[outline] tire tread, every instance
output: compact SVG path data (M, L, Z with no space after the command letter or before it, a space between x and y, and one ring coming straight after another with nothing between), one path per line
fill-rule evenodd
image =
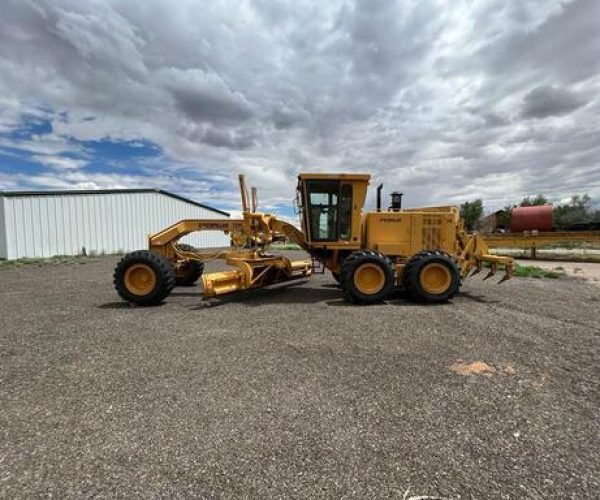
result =
M340 276L340 283L344 292L345 299L354 304L372 304L384 301L393 292L394 284L395 267L391 259L379 252L371 250L361 250L352 253L343 261ZM371 297L366 296L355 289L353 282L353 276L355 269L363 262L377 262L385 268L387 282L381 291Z
M164 257L148 250L138 250L129 253L122 257L115 268L113 276L113 282L117 292L125 301L143 306L150 305L155 305L163 301L169 294L175 286L175 277L173 269L169 261ZM157 284L152 292L144 296L140 296L133 294L127 290L124 281L125 274L131 264L142 263L149 265L156 272Z
M405 266L403 274L403 286L410 299L419 302L440 303L452 299L459 292L461 284L460 274L454 258L450 254L437 250L424 250L415 254ZM448 293L437 296L431 295L420 289L419 282L419 272L425 261L439 261L442 260L452 267L454 272L454 285Z

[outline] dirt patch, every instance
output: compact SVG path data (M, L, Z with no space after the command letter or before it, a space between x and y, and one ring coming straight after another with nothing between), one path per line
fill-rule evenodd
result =
M490 376L496 373L496 369L488 364L482 361L476 361L471 363L467 363L460 361L453 364L450 368L452 371L463 376L481 375Z
M476 361L469 363L459 360L450 367L450 370L460 375L465 376L481 375L490 377L498 373L502 373L506 375L515 375L517 371L513 363L500 364L497 368L483 361Z

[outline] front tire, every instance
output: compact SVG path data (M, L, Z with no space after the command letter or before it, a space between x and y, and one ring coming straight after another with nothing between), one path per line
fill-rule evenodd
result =
M403 278L403 284L409 298L414 301L426 303L443 303L454 297L458 293L461 283L460 272L454 260L450 255L440 251L432 250L426 250L416 254L409 260L404 269Z
M196 283L203 273L204 269L204 263L196 260L185 260L175 271L176 286L191 286ZM190 252L196 251L196 248L191 245L182 243L178 244L178 248L183 251Z
M147 250L139 250L125 255L116 266L114 273L114 284L117 292L125 301L142 306L156 305L163 301L175 285L175 277L173 269L169 261L162 256Z
M386 300L394 290L394 282L395 270L392 261L381 253L369 250L352 252L343 262L340 277L340 283L343 289L346 299L353 303L360 304L374 304Z

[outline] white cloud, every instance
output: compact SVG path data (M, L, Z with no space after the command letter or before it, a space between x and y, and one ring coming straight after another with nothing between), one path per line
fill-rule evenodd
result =
M27 139L12 138L0 137L0 152L3 149L16 149L36 154L40 157L43 155L57 155L67 153L73 153L82 154L85 150L82 146L56 134L50 133L46 134L36 134Z
M599 99L600 81L600 3L593 0L558 2L517 0L476 2L357 0L286 2L259 0L216 2L147 0L142 3L107 0L11 1L0 21L0 133L18 129L24 113L45 113L52 121L53 134L18 143L59 175L62 183L131 186L152 183L233 208L238 204L235 173L245 171L266 205L291 204L298 171L367 171L390 189L403 189L407 205L436 204L482 196L492 209L531 193L544 192L556 200L584 191L600 201ZM155 142L165 154L161 162L149 162L141 175L128 177L114 169L100 176L85 169L85 150L76 158L59 159L74 148L72 138L83 141L104 139ZM35 180L19 177L21 183L46 181L43 175ZM20 141L4 138L0 148Z
M80 168L86 165L88 161L63 156L45 155L35 155L31 158L42 164L47 165L51 167L63 170L75 170Z

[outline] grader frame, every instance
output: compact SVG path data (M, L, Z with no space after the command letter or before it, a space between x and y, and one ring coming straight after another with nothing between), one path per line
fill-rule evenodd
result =
M478 273L486 263L491 268L486 279L494 275L501 264L507 272L501 282L509 278L513 269L513 260L509 257L491 255L484 239L480 235L466 233L456 207L438 207L370 212L362 214L370 176L363 174L299 174L297 200L301 213L302 230L272 215L258 211L258 193L253 187L249 196L243 175L239 176L242 211L242 219L216 219L182 220L149 237L147 268L139 271L137 283L156 280L151 274L169 266L175 277L185 274L193 262L200 265L212 259L221 259L234 269L202 275L203 298L207 299L221 295L307 277L312 274L313 260L328 268L340 283L347 297L353 302L370 303L379 301L397 287L409 288L420 297L429 297L431 302L445 301L456 293L461 280L471 272ZM138 297L127 284L128 268L137 258L127 255L115 270L115 284L120 295L128 301L142 305L152 304L163 299L173 286L172 279L165 275L159 282L164 283L164 293ZM203 251L178 243L181 238L193 232L215 230L231 235L232 248L210 252ZM268 247L280 235L301 246L313 259L293 261L284 256L269 254Z

